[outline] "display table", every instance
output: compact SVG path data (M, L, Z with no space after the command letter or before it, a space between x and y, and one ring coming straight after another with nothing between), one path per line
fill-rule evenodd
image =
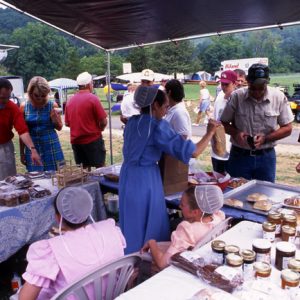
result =
M129 291L121 295L115 299L122 300L151 300L155 299L166 300L186 300L193 296L197 292L203 288L209 288L209 285L197 277L174 266L170 266L151 278ZM254 223L247 221L242 221L218 237L220 239L226 242L226 244L233 244L238 246L242 249L252 249L252 243L253 239L262 237L262 228L261 224ZM209 257L212 252L210 242L196 251L198 253L203 257ZM279 287L281 283L279 271L273 267L270 280ZM272 256L272 264L274 267L275 253L275 246L273 245L271 254ZM298 248L296 255L296 258L300 258L300 252ZM286 290L279 290L285 295L287 294ZM280 300L288 299L290 298L281 297Z
M222 209L227 217L232 217L236 219L248 220L250 221L262 223L266 220L266 216L261 215L251 212L250 212L240 209L229 207L225 207L225 205ZM107 192L111 193L118 194L118 191L119 187L118 182L113 182L106 179L102 176L98 177L94 176L93 179L98 180L101 188L102 193L107 193ZM172 209L179 209L179 205L180 199L176 198L177 199L169 200L166 199L166 204L167 208Z
M55 214L53 202L57 193L40 199L32 200L28 203L13 207L0 207L0 263L15 253L25 245L47 237L47 234L55 222ZM98 182L95 181L91 182L87 182L81 186L91 194L94 201L94 205L92 213L93 218L97 221L106 219L106 212L100 188Z

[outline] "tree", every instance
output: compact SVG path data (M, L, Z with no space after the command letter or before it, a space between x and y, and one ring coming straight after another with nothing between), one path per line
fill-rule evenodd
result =
M157 72L169 74L182 72L186 73L200 70L200 64L198 58L194 54L195 48L190 41L180 41L175 43L170 43L159 45L154 46L151 55L150 67Z
M217 36L211 38L211 43L199 54L199 58L202 64L205 71L213 73L219 69L222 60L226 60L239 58L243 58L243 48L241 40L232 35L225 35L223 36Z
M71 46L68 50L68 57L65 64L62 65L60 70L59 70L54 74L56 78L57 77L64 77L68 78L75 79L80 72L81 72L80 59L76 49L72 47Z
M150 59L151 51L150 47L141 47L143 48L137 47L139 48L134 48L130 50L126 60L132 64L132 72L139 72L143 70L144 69L149 68Z
M68 53L68 45L66 41L62 36L57 34L57 31L46 25L37 23L28 23L25 27L17 29L14 31L11 37L11 43L19 45L21 47L16 51L12 51L5 62L5 65L9 68L10 73L23 76L26 85L32 77L37 75L42 76L48 79L52 78L57 71L61 69L62 65L66 62Z

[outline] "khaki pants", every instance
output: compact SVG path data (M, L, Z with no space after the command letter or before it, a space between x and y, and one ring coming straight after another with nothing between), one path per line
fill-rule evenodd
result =
M15 159L14 146L12 142L12 141L9 142L4 144L0 144L0 180L4 180L7 176L11 176L16 174L16 168Z

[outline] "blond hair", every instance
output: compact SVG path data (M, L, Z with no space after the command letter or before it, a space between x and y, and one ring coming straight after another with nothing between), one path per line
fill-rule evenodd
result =
M202 80L202 81L199 82L200 87L205 88L207 86L206 82Z
M32 95L35 88L36 90L37 88L38 93L43 94L49 94L50 92L50 87L46 79L40 76L35 76L30 81L27 90L27 92L30 99Z

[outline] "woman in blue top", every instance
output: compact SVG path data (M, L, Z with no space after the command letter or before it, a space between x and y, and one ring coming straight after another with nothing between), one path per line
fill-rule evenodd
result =
M163 187L158 162L163 152L173 156L187 164L191 157L197 157L205 149L213 135L218 125L217 121L210 121L207 127L207 132L199 142L195 144L189 140L185 140L173 131L167 121L162 119L166 113L168 106L168 99L165 93L152 87L139 86L135 93L135 102L141 109L141 114L131 117L125 127L123 152L124 160L120 175L120 186L119 190L120 204L120 224L127 243L126 254L137 251L150 239L155 239L161 241L170 240L170 235L169 222L164 197Z
M30 153L30 149L26 148L24 154L24 145L21 144L20 150L21 152L21 161L25 164L28 171L45 171L56 170L58 162L64 161L64 157L56 130L62 130L62 123L60 114L54 109L58 107L56 103L48 100L48 95L50 91L50 88L47 81L42 77L36 76L31 79L27 89L29 100L21 106L21 109L24 113L25 120L29 129L34 145L41 157L43 164L42 166L38 166L32 163Z

